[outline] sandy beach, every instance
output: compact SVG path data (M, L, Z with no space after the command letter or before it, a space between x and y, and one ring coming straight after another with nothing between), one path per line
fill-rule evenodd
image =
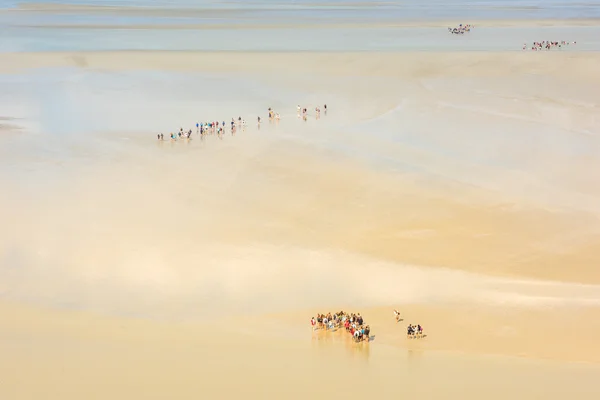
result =
M70 22L43 19L34 30L28 20L9 27L19 46L0 43L0 187L0 370L0 399L196 398L200 395L224 398L423 397L429 399L554 399L599 397L600 349L600 126L600 53L578 36L581 28L598 29L591 19L566 22L489 19L486 25L506 31L492 48L508 48L515 37L515 51L468 51L469 42L445 42L441 50L418 51L419 42L385 51L365 39L338 51L303 51L290 41L290 51L281 51L289 37L274 38L260 50L211 51L145 48L133 49L92 41L85 51L85 36L68 39L75 49L32 51L55 39L31 39L30 32L71 31ZM308 320L317 313L342 310L362 313L373 332L370 343L353 344L346 332L312 331ZM542 39L545 26L575 37L579 44L560 51L519 51L523 33ZM240 117L249 122L233 134L200 136L195 123ZM120 10L68 5L20 5L23 12L143 13L140 9ZM91 38L99 28L131 41L129 30L91 20L81 24ZM156 35L168 45L171 24L130 25L141 35ZM193 128L192 140L156 141L156 134L174 132ZM406 324L423 324L426 338L407 340ZM361 28L353 22L333 28L358 36ZM433 44L440 19L423 24ZM417 21L398 21L397 25L421 35ZM310 29L301 21L286 28L291 33ZM281 114L281 121L267 121L269 106ZM297 117L296 105L309 108L307 120ZM387 35L376 30L368 34L381 43ZM329 110L317 119L313 110L326 104ZM211 30L188 21L185 29ZM392 310L399 308L403 321L395 322ZM214 29L236 31L233 22Z

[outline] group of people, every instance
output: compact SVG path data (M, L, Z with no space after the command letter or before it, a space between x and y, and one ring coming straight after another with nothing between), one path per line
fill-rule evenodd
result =
M217 121L196 123L196 133L201 135L212 134L223 134L226 129L226 125L225 120L221 122ZM191 139L193 131L190 129L185 131L181 128L177 133L170 133L170 141L176 141L180 139ZM246 122L239 116L237 123L233 117L230 126L231 133L235 133L238 128L245 128ZM164 135L161 133L157 134L157 140L164 140Z
M313 331L320 329L331 330L338 328L344 327L345 331L351 334L352 339L356 342L369 341L370 335L370 327L364 323L364 319L360 314L348 313L341 311L336 313L318 314L316 318L314 317L311 318L311 324Z
M209 122L196 123L196 133L202 136L209 134L215 134L220 135L225 133L227 129L227 125L225 121L211 121ZM170 141L176 141L182 139L190 140L193 132L192 129L184 131L182 127L181 129L175 133L170 133ZM246 126L246 121L239 116L238 119L232 118L230 123L229 130L233 134L239 129L245 130ZM269 107L268 110L268 115L269 121L279 122L281 115ZM298 116L302 115L306 121L308 110L305 108L301 109L298 105ZM317 106L315 109L317 119L320 117L321 109ZM164 141L164 136L162 133L158 133L156 138L160 141ZM257 124L260 129L261 117L257 116ZM327 105L324 105L324 111L327 112Z
M407 327L407 337L410 339L417 339L422 338L424 337L423 332L423 327L419 324L415 325L409 324Z
M409 324L407 327L407 336L409 339L418 338L422 338L424 337L423 333L423 329L421 325L419 324L415 325ZM400 312L395 309L394 308L394 313L395 319L397 323L404 320L400 317Z
M175 141L178 139L190 139L190 138L192 134L192 130L191 129L187 131L184 132L182 127L180 130L176 133L178 134L170 133L170 139L171 141ZM157 139L162 141L163 139L164 141L164 136L162 133L158 133L160 134L157 134Z
M530 47L527 42L522 45L522 50L527 50L529 49L535 51L543 50L560 49L565 46L574 45L578 42L575 41L569 42L570 41L549 41L533 42ZM470 24L460 24L455 28L448 27L448 32L452 34L463 34L471 31L475 27Z
M346 332L350 333L353 340L358 343L364 341L369 341L370 337L370 327L364 323L364 320L360 313L357 314L341 311L336 313L318 314L310 320L312 330L315 331L322 329L327 331L330 330L336 330L343 327ZM407 339L419 339L424 338L423 327L419 324L409 324L407 327ZM394 315L397 323L404 320L400 317L400 312L394 309Z
M526 50L529 48L534 51L545 50L549 50L558 48L559 49L563 47L571 44L575 45L576 41L571 42L567 41L544 41L540 42L533 42L530 48L527 43L523 44L522 50Z
M224 134L226 130L226 122L213 121L209 122L196 123L196 130L200 135L211 134ZM238 119L232 118L230 124L230 129L231 133L235 133L237 129L246 127L246 121L241 118L241 115Z
M452 33L453 34L463 34L467 32L470 32L471 29L474 28L472 25L468 24L462 25L464 24L459 24L459 26L453 28L449 27L448 28L448 32Z

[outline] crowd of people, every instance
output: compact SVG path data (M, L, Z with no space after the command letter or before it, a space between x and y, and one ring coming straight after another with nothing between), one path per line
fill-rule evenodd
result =
M217 121L196 123L196 133L201 135L216 134L220 135L226 132L226 125L225 120L221 122ZM181 128L177 133L170 133L170 140L175 141L183 139L191 139L193 131L190 129L185 131ZM239 117L237 123L232 117L230 128L230 133L234 134L238 128L245 129L246 122ZM160 133L156 135L158 140L164 140L164 134Z
M223 134L229 129L230 134L235 134L238 129L245 130L247 125L245 120L241 116L236 119L232 118L228 128L226 121L213 121L196 123L196 133L202 136L214 134L219 135ZM193 131L191 130L193 129L185 130L181 127L177 133L170 133L170 141L185 140L191 140ZM280 114L269 107L268 110L268 118L270 122L279 122L280 118ZM302 109L298 105L298 116L302 116L306 121L308 113L307 107ZM321 109L318 105L315 109L315 118L320 119ZM164 140L164 133L158 133L156 138L160 141ZM260 115L257 118L257 123L259 130L262 122ZM327 113L327 105L324 105L324 112Z
M311 318L311 324L313 331L321 329L328 330L334 330L344 328L346 332L350 333L352 339L356 342L369 341L370 335L370 327L364 323L364 319L360 314L348 313L341 311L336 313L318 314L316 318L314 317Z
M523 44L522 50L530 49L534 51L546 50L557 49L571 45L575 45L576 41L571 42L567 41L542 41L540 42L533 42L531 46L526 43Z
M448 28L448 32L449 32L453 34L464 34L471 31L471 30L475 27L470 24L459 24L458 26L453 28L449 27Z
M341 311L336 313L318 314L310 320L311 326L313 331L323 330L326 331L336 331L343 327L351 336L354 342L370 341L370 327L364 323L364 320L360 313L357 314ZM422 325L418 324L409 324L407 327L407 339L421 339L425 337ZM394 309L394 316L396 323L403 321L398 310Z

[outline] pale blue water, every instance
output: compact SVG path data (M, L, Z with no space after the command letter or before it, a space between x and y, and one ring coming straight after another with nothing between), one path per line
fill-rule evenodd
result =
M550 27L501 29L505 32L499 37L497 28L481 28L471 34L460 37L448 34L444 29L428 28L329 29L319 28L296 30L282 28L266 29L199 30L191 29L174 30L156 29L132 30L106 29L49 29L12 27L5 29L0 44L0 51L72 51L95 50L189 50L212 51L395 51L460 50L464 51L511 50L520 51L522 43L540 40L559 40L578 41L577 51L600 49L600 29L596 27ZM560 51L572 51L572 47Z
M283 22L305 22L319 20L334 22L341 21L365 22L460 18L471 19L504 19L589 18L600 17L600 0L578 1L553 0L545 1L532 1L508 0L496 1L478 0L454 1L430 0L388 1L384 3L354 0L298 1L265 0L251 2L203 1L180 0L171 2L154 0L89 1L57 0L53 1L3 0L0 4L0 8L13 8L34 3L78 4L100 6L116 6L146 9L169 10L170 18L129 18L121 16L91 16L83 12L70 11L67 15L43 16L49 22L74 22L119 23L119 21L164 23L193 22L202 22L201 13L209 11L238 11L237 18L212 18L213 22L238 22L249 21L262 23ZM36 17L34 13L26 17Z
M268 8L275 9L332 8L368 8L369 3L376 4L380 9L401 8L407 10L432 10L441 13L450 9L497 9L502 8L519 9L557 10L561 9L582 10L599 7L599 0L496 0L391 0L379 1L357 0L323 0L319 1L309 0L252 0L248 1L188 0L47 0L43 1L35 0L2 0L0 4L4 7L16 7L22 5L46 3L47 4L68 4L114 6L143 7L170 8L211 9L261 9Z
M431 0L388 1L383 5L355 0L331 0L322 2L267 0L246 2L177 0L172 2L145 0L94 1L52 0L44 3L59 3L134 7L127 12L69 10L46 12L19 9L0 13L0 52L40 51L123 50L288 51L336 51L467 50L520 50L522 43L539 40L575 40L579 42L578 50L600 50L600 28L594 27L478 28L470 34L455 38L440 28L335 28L314 27L298 28L298 24L320 24L351 23L374 24L438 19L465 23L479 19L537 19L558 18L563 19L600 17L600 0L580 1L551 0L547 1L518 1L514 0L492 1L481 0L453 1ZM40 2L30 0L1 0L0 9L8 9ZM157 26L164 25L181 26L181 29L125 29L137 25ZM207 24L220 29L186 29L187 25L201 26ZM85 25L120 27L124 29L87 29ZM256 29L257 24L269 29ZM283 28L287 24L297 25Z

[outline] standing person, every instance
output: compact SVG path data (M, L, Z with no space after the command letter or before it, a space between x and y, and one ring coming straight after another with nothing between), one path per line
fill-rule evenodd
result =
M199 123L198 122L196 123L197 133L199 133Z

